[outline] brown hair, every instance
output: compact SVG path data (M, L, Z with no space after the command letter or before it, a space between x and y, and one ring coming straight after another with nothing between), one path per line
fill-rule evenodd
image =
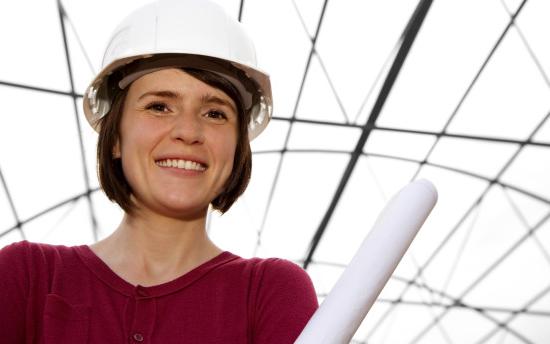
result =
M131 199L132 190L124 175L121 159L113 157L113 150L120 137L120 123L129 86L115 95L109 113L99 120L99 133L97 149L98 174L100 185L109 199L117 203L127 213L133 213L135 205ZM248 135L248 124L250 120L250 111L244 109L243 102L239 93L233 84L217 74L207 71L189 68L183 68L182 70L199 80L226 93L236 103L238 115L238 134L232 172L225 184L224 190L211 202L213 208L223 213L227 211L241 194L246 190L251 174L252 158Z

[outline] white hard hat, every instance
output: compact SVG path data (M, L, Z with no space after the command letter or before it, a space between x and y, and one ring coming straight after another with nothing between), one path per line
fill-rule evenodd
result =
M102 65L102 69L86 90L83 101L84 112L89 123L98 132L98 120L109 112L114 95L133 81L143 75L163 68L176 67L186 67L207 70L223 76L236 87L242 97L245 108L251 110L251 120L249 124L249 139L253 139L265 128L272 114L272 96L269 76L257 68L255 49L252 41L240 23L227 14L219 5L206 0L160 0L133 11L115 30L106 49Z

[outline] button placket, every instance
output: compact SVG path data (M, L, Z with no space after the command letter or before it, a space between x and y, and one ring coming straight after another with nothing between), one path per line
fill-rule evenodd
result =
M154 298L148 296L147 291L142 286L137 286L135 290L135 308L130 335L130 343L141 344L150 341L150 336L152 332L156 316L156 302Z

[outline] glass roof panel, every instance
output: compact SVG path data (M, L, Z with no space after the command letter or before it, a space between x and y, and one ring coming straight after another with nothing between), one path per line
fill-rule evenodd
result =
M550 107L550 87L546 83L515 29L511 28L497 50L450 125L449 132L485 136L518 139L522 140L526 139L531 135Z
M95 68L88 51L81 38L76 25L69 16L64 19L68 48L70 57L72 77L75 90L78 94L83 94L98 70Z
M82 108L82 98L77 99L77 104L79 115L80 129L83 142L84 146L84 157L86 165L90 183L90 188L95 188L99 187L99 184L97 172L97 166L96 161L97 151L96 147L98 138L98 134L88 123L84 115Z
M0 155L2 159L2 172L7 183L16 209L20 217L24 219L57 203L72 197L78 192L84 192L83 167L76 130L74 107L70 97L0 86L1 92L11 102L5 102L3 109L5 116L9 116L9 126L4 125L0 126Z
M14 216L12 208L10 205L7 192L0 182L0 235L5 230L12 227L16 225L17 222Z
M262 0L246 2L246 13L252 13L243 17L243 22L249 30L257 48L257 57L260 68L268 72L271 76L274 104L274 116L283 117L292 117L297 99L297 94L300 87L311 46L311 42L296 12L294 7L290 1L274 1ZM284 18L284 25L281 25L281 18Z
M92 204L93 209L97 223L97 239L100 240L111 234L118 226L122 218L123 214L122 210L112 202L108 200L103 191L96 191L91 194Z
M357 115L364 100L371 86L407 23L409 17L414 9L415 2L392 1L374 2L365 1L351 2L332 1L328 3L317 45L317 50L336 91L340 98L344 109L349 118L353 120Z
M475 218L469 227L462 229L469 231L462 236L460 256L460 260L454 267L454 274L448 288L449 293L456 296L460 295L467 289L496 261L528 231L514 214L509 203L504 196L500 187L494 186L487 192L479 205ZM503 222L507 224L506 230L502 230L499 224Z
M550 23L545 16L539 15L542 13L550 13L550 2L543 0L530 0L525 4L525 8L519 16L516 21L518 27L525 39L528 43L542 70L545 74L546 84L550 84L548 77L550 76L550 47L548 44L548 32L550 32Z
M25 239L22 234L20 230L17 229L6 232L3 232L1 237L0 235L0 247L3 247L10 244L14 242L17 242Z
M539 201L523 193L518 192L514 190L506 188L504 190L504 194L518 217L526 226L531 227L535 226L550 210L550 204Z
M413 159L421 162L426 156L435 141L435 137L432 135L427 135L408 133L396 132L381 130L373 130L364 148L364 152L368 154L378 154L409 159Z
M479 140L464 139L448 137L442 137L430 155L429 162L433 164L440 165L483 176L491 179L497 176L504 166L512 156L519 148L517 144L507 144L499 142L490 142Z
M270 243L268 247L262 246L259 252L262 256L279 255L283 253L284 258L296 260L303 259L312 237L320 221L318 211L327 208L337 186L337 182L342 174L343 169L349 158L347 154L321 154L287 153L284 157L281 172L275 191L263 233L262 242ZM324 176L322 183L316 178L311 177L320 175Z
M503 181L519 188L527 191L544 198L550 201L550 178L548 178L548 170L550 167L549 148L527 146L519 154L512 165L507 169L502 178Z
M547 320L544 316L523 314L514 318L509 324L510 328L524 336L524 338L533 343L544 343L548 339L550 334L550 330L548 326ZM511 335L507 335L505 343L508 343L508 339Z
M358 162L331 220L319 244L314 259L321 261L330 261L347 265L371 229L383 206L395 190L395 185L401 185L408 182L415 170L416 164L385 159L362 157Z
M297 123L293 125L288 144L288 149L293 149L306 150L310 149L315 150L328 150L349 152L353 150L361 133L359 129L351 127L346 127L319 125ZM331 162L328 159L327 163Z
M280 151L283 149L287 136L289 129L289 122L284 120L280 120L272 119L267 127L261 135L254 139L251 143L251 148L253 152L272 151Z
M427 262L430 257L441 250L437 248L447 242L448 237L453 235L455 228L461 221L473 208L473 206L479 198L487 186L486 182L463 175L438 168L427 166L422 169L418 178L425 178L433 182L438 191L438 203L413 242L410 249L418 260L419 264L423 264Z
M323 5L326 2L322 0L291 0L295 6L296 10L308 32L309 36L313 37L316 31L320 16L322 11Z
M533 139L534 141L539 142L546 143L550 144L550 121L547 119L550 117L548 114L545 121L545 122L537 132Z
M297 118L340 123L345 123L349 122L349 117L346 113L340 98L333 86L329 77L323 69L318 55L314 55L311 60L308 72L304 85L304 87L297 110Z
M396 83L389 96L382 113L376 125L392 127L434 131L442 130L486 57L507 23L508 17L497 0L479 2L479 1L442 2L435 1L413 46Z
M70 91L67 64L62 36L58 9L54 1L41 1L24 0L20 1L5 1L0 4L0 33L0 45L2 49L2 62L0 66L0 81L63 91Z
M93 232L91 226L91 221L81 221L84 219L89 219L90 215L88 199L84 197L58 208L45 214L40 217L40 221L32 221L24 226L25 234L29 241L66 245L78 245L91 243L94 241Z
M444 331L446 338L453 343L476 343L481 334L493 329L495 327L495 323L484 317L472 309L462 308L454 308L439 322L438 330ZM427 343L427 338L423 341ZM434 328L431 332L436 331Z
M522 309L528 305L530 299L541 290L541 286L550 286L550 274L541 272L550 270L550 261L547 261L548 253L541 248L531 237L522 242L512 255L508 256L497 266L487 276L481 283L462 299L467 304L478 305L482 307L497 307L509 309ZM502 287L502 281L506 274L511 274L515 277L506 283L506 287ZM529 262L528 267L526 269L526 262ZM479 262L481 266L485 262Z

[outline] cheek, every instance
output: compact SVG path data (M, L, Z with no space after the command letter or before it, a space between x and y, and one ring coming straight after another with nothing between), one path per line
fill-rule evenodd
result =
M232 135L228 137L227 138L225 142L226 143L221 146L225 149L223 153L225 157L226 155L229 164L231 165L231 170L233 167L233 163L237 148L237 140L236 135Z

